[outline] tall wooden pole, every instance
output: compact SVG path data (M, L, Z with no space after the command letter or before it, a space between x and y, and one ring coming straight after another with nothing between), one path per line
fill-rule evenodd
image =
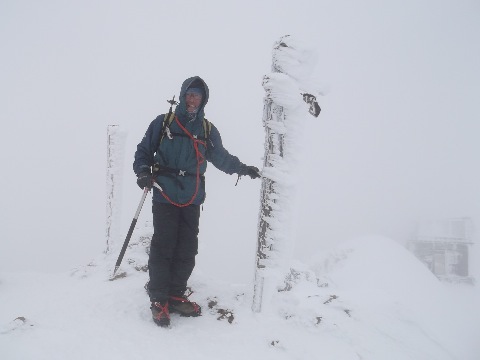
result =
M106 244L105 253L111 252L116 231L115 220L115 214L118 213L120 193L119 195L121 162L120 160L122 151L121 152L122 142L118 125L108 125L107 130L107 162L106 185Z
M303 115L295 110L304 102L309 105L308 112L315 117L319 116L321 110L314 95L302 90L299 77L287 73L291 71L301 73L309 72L304 60L305 52L299 51L299 45L288 36L284 36L273 46L272 74L264 77L264 86L266 93L264 100L263 123L265 130L265 151L262 175L261 200L259 216L253 303L251 308L255 312L261 312L267 297L273 294L278 276L284 266L284 261L289 256L288 245L293 243L290 234L288 221L290 211L288 202L291 186L287 184L291 174L290 165L296 148L286 149L287 130L301 122ZM302 71L298 72L298 66L303 66ZM288 142L290 148L292 143Z
M258 235L256 259L256 265L254 289L254 296L252 308L253 312L261 312L262 308L264 288L265 284L265 272L268 266L267 264L275 239L272 226L270 222L273 220L272 208L278 199L278 194L276 181L267 176L263 176L261 188L261 205L258 227ZM265 143L265 152L263 168L265 174L265 169L274 167L279 158L283 158L285 145L284 138L285 134L277 129L284 129L285 114L283 107L276 104L266 95L264 99L263 124L266 132ZM280 72L273 65L272 67L273 72ZM280 126L270 126L276 123Z

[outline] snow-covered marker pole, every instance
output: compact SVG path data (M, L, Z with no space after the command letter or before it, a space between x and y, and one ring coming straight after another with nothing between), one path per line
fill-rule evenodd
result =
M304 118L307 113L304 101L309 105L308 113L316 117L320 114L320 108L313 93L321 93L312 90L310 77L316 62L316 55L301 43L287 35L274 44L272 72L264 77L262 84L266 92L264 100L263 124L266 131L264 164L263 164L256 260L256 265L252 311L261 312L266 299L270 298L274 291L278 275L284 272L293 243L290 234L290 212L293 190L293 185L291 181L293 169L292 165L296 163L295 155L298 151L295 146L301 139L297 140L295 136L304 123Z
M119 125L108 125L107 130L107 162L106 185L106 244L105 253L109 253L112 249L114 240L118 235L119 231L119 223L121 204L121 193L123 162L123 157L126 134L120 130Z

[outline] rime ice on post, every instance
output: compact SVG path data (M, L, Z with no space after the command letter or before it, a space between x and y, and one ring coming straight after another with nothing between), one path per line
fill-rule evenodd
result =
M123 167L123 158L125 139L125 134L120 131L118 125L109 125L107 128L107 162L106 185L106 243L105 253L109 253L112 249L114 243L114 239L118 236L119 228L119 224L121 196L121 181L122 177L121 175Z
M263 121L266 133L264 162L261 192L261 207L259 216L254 293L252 308L254 312L260 312L263 305L275 289L278 278L285 274L288 269L288 261L294 245L292 239L290 222L292 205L294 198L294 182L291 181L301 140L300 135L308 113L319 116L320 110L314 94L319 94L310 78L316 63L315 53L310 50L302 43L289 36L283 36L274 46L272 72L264 77L263 84L265 91Z

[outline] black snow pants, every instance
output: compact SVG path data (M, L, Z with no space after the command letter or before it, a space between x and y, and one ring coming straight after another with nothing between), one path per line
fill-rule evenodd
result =
M187 282L195 265L195 257L198 251L198 240L200 209L199 205L190 205L182 208L171 204L154 202L152 207L154 232L151 244L148 264L150 280L148 286L149 297L152 302L164 302L170 296L182 296L186 290Z

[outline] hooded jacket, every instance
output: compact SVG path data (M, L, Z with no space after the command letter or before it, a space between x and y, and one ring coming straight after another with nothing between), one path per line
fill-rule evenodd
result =
M160 141L163 123L167 114L160 115L151 122L142 141L138 144L133 165L133 169L136 175L150 171L154 164L158 164L161 170L155 176L156 181L164 191L163 196L157 188L153 188L153 202L184 204L191 202L192 204L199 205L205 201L205 183L204 176L207 166L207 160L220 170L228 174L238 173L247 167L238 158L232 155L223 147L220 133L212 123L207 141L197 142L196 147L193 141L179 125L177 121L194 137L198 139L205 139L203 120L205 115L204 110L209 98L209 89L205 82L197 75L184 81L181 88L178 105L175 110L175 118L171 123L169 128L172 134L172 139L166 136ZM195 117L190 120L186 108L186 92L189 87L198 87L203 88L204 96ZM198 168L199 178L196 177ZM198 181L198 190L195 196Z

